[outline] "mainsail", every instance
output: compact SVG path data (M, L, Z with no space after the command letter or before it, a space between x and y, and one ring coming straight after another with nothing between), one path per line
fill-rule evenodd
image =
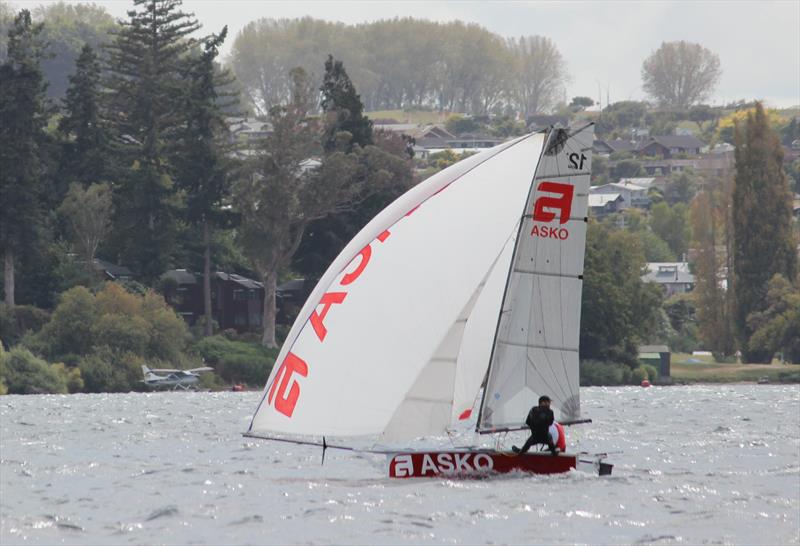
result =
M527 135L461 161L416 186L386 208L358 233L330 266L300 312L278 356L248 433L261 436L276 434L327 436L381 435L385 441L399 441L443 432L454 423L468 419L491 358L491 374L505 381L498 404L483 402L481 423L495 425L497 417L512 409L503 397L508 390L508 364L520 365L494 339L516 340L502 329L518 321L504 319L510 309L522 309L517 300L539 294L509 270L518 269L523 255L559 260L559 265L542 265L545 272L581 271L588 179L558 175L560 167L567 169L569 158L561 162L543 153L547 139L548 149L561 146L557 156L577 150L579 157L592 142L589 129L569 138L558 131ZM539 186L541 161L559 182L574 188L571 218L579 216L582 223L536 220L556 232L553 241L532 233L524 214L530 215L537 197L543 197L543 214L549 214L558 198ZM559 307L548 299L545 309L559 313L561 350L576 347L581 285L563 283L564 290L577 289L566 301L577 304L574 317L567 303ZM580 243L580 256L552 246ZM544 350L553 351L553 335L548 327ZM524 395L543 390L526 380ZM557 238L565 227L571 233L565 242ZM543 239L529 252L529 238ZM589 170L588 159L582 160L581 173ZM555 134L564 135L565 141L555 145ZM531 346L529 356L538 358L537 347ZM577 396L577 359L574 392Z
M593 127L589 126L571 133L564 129L552 132L537 170L526 205L498 322L478 424L478 431L487 432L520 428L533 402L541 395L550 396L557 421L573 421L580 417L578 345L579 341L581 301Z

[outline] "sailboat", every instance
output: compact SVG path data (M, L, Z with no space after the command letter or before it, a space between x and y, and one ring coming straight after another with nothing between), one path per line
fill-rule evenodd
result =
M385 208L355 236L328 268L302 308L281 349L245 436L321 446L324 450L337 448L388 454L390 478L488 474L514 471L555 473L586 465L603 475L612 471L603 454L534 452L521 455L480 447L441 449L378 448L373 446L407 446L420 438L441 438L449 431L469 423L480 434L494 434L525 429L524 419L541 394L549 395L556 420L564 424L580 422L578 345L593 125L576 128L552 128L523 136L462 160L418 184ZM377 438L371 449L357 449L353 444L361 437Z

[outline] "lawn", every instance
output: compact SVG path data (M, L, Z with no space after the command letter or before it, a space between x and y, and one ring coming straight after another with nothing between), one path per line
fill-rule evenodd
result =
M677 382L694 383L698 382L707 383L752 382L764 377L771 382L800 382L800 365L784 364L775 361L771 364L716 363L711 356L695 356L683 354L672 354L671 375L673 381ZM702 362L686 362L692 359Z

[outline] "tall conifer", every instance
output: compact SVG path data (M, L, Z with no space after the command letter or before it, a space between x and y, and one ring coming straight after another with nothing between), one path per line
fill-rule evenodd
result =
M179 10L180 0L135 0L135 9L128 12L129 20L123 23L108 51L109 116L118 150L116 155L122 159L116 180L118 184L114 191L116 212L113 239L121 262L129 264L142 275L145 281L152 281L166 269L174 244L175 224L178 213L178 201L171 158L176 132L182 124L180 102L183 95L182 66L186 54L195 42L187 37L200 27L195 19Z
M16 17L8 35L8 57L0 67L0 162L0 250L4 257L4 286L5 304L15 305L15 268L21 258L36 242L41 215L40 202L44 163L40 150L46 125L45 98L46 87L40 67L45 45L40 38L42 25L32 25L30 11L22 10Z
M212 335L212 319L210 282L211 266L211 236L214 229L230 222L231 218L229 211L224 208L230 189L227 171L230 161L226 157L230 147L227 139L228 133L223 108L231 106L235 98L219 90L232 83L232 78L227 71L221 73L216 70L215 61L227 34L226 26L219 35L212 35L204 41L202 53L189 58L186 63L184 100L182 106L185 121L178 132L178 143L175 163L178 185L185 192L186 206L186 218L190 226L202 229L204 257L203 291L204 295L205 335Z
M749 113L745 124L736 126L735 183L733 194L734 257L735 291L735 322L737 338L745 361L767 363L773 356L767 351L750 347L749 340L753 332L747 321L749 314L764 311L769 280L778 272L788 279L795 279L797 271L797 254L792 232L791 196L786 176L782 168L783 152L778 137L770 127L762 105L757 103L754 113Z
M59 130L66 136L64 165L62 172L69 181L79 181L85 186L105 180L107 158L109 153L108 144L108 133L100 116L100 79L101 69L99 61L92 47L87 44L82 49L76 63L75 73L69 77L69 84L64 101L64 114L59 123Z

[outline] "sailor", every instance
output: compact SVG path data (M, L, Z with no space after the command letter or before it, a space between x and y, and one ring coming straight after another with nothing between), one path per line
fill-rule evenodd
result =
M530 411L526 420L526 425L531 429L531 435L527 440L521 449L516 446L512 446L512 449L515 453L522 454L526 453L533 444L546 444L552 455L557 455L557 444L561 443L559 431L554 419L554 415L550 407L551 400L548 396L544 395L538 399L538 405L533 407Z

